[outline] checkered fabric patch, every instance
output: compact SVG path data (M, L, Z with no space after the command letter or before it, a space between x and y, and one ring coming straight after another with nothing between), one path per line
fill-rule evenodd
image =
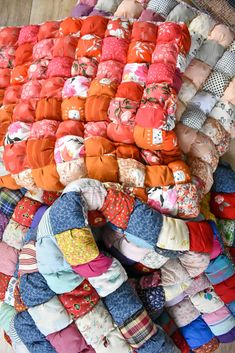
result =
M142 309L141 310L137 312L134 316L126 321L123 326L120 327L121 332L129 344L134 348L138 348L141 346L157 332L157 328L152 321L149 316L146 310Z
M0 209L5 215L10 216L12 215L16 206L23 196L23 193L19 190L11 190L4 188L3 187L0 191Z

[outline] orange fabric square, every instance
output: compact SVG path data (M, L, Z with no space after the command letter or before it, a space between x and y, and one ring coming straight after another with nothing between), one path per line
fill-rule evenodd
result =
M60 33L60 35L66 36L72 34L76 34L80 31L82 24L82 19L78 18L70 17L68 17L61 22L59 31Z
M104 37L105 31L107 26L108 20L107 18L97 15L95 16L90 16L88 17L84 20L83 21L81 29L81 36L88 34L94 34L102 38Z
M132 41L129 46L129 48L127 58L127 62L130 63L151 63L152 59L152 54L154 50L155 46L155 43L139 41Z
M145 183L146 187L155 187L173 185L175 184L173 174L170 169L166 166L161 166L155 165L153 166L146 166Z
M64 36L66 37L63 37L55 39L55 43L53 49L53 55L54 57L58 56L62 57L65 56L69 57L74 58L78 40L76 37L68 36Z
M21 186L17 185L13 177L10 174L2 177L0 177L0 187L5 187L9 189L16 190L21 188Z
M39 168L54 163L54 154L55 138L51 137L47 137L49 138L44 138L36 140L28 140L26 152L27 154L27 158L30 168Z
M94 179L96 179L103 182L118 182L118 164L116 158L112 156L101 156L97 157L86 157L86 165L88 173L88 177Z
M123 82L125 83L121 83L118 87L117 93L116 93L115 97L117 97L129 99L135 101L140 101L142 97L144 89L140 84L133 82Z
M62 119L65 120L71 119L75 120L79 120L84 121L85 119L85 99L78 97L72 97L64 99L61 105L62 115Z
M40 41L44 39L50 38L54 38L58 37L59 33L60 23L60 21L47 21L40 26L38 34L38 41Z
M105 95L109 96L110 97L114 97L117 88L117 84L114 82L112 82L108 79L103 79L99 80L95 79L91 82L91 84L88 91L88 97L94 95L98 96Z
M109 121L108 114L108 110L111 99L111 97L109 96L104 95L100 96L91 96L87 98L85 106L85 117L86 121L100 121L105 120Z
M139 22L134 22L132 31L131 38L133 40L142 41L146 41L154 43L156 43L157 36L157 32L158 28L157 25L150 23L138 21Z
M10 83L11 71L9 68L3 68L5 69L0 69L0 88L4 88L8 87Z
M188 166L184 161L180 160L175 160L177 161L170 162L168 166L171 170L173 174L175 181L176 184L180 184L189 183L191 180L190 174L190 170Z
M57 128L56 137L57 139L64 136L68 135L72 135L84 137L84 124L79 121L69 120L67 120L60 123L58 130Z
M15 66L21 65L30 62L32 62L33 44L29 43L26 43L21 45L16 49L15 56Z
M95 136L96 137L91 137L85 140L84 144L85 146L86 155L87 157L91 157L100 156L106 154L115 154L115 146L112 142L107 139L103 137Z
M16 84L21 84L25 83L28 79L28 70L29 64L21 64L23 65L16 66L12 69L11 76L11 83L12 85Z
M35 117L36 101L34 100L30 100L26 102L19 102L15 107L13 111L13 121L22 121L28 123L33 122L35 121Z
M94 35L90 35L86 37L84 37L79 39L77 47L75 56L77 59L84 56L89 57L89 58L94 57L98 60L99 60L101 56L102 46L102 39L99 37Z
M36 185L40 188L47 191L54 191L54 192L62 190L64 187L60 182L59 176L56 169L56 165L55 164L51 164L42 168L34 169L32 171L32 175L34 179Z
M60 121L62 120L61 113L61 100L54 98L43 98L45 99L40 99L37 103L35 114L36 114L36 121L46 119L48 119Z
M137 146L133 145L128 145L123 143L117 143L116 146L116 154L118 158L130 158L134 159L138 161L142 161L141 160L140 152Z

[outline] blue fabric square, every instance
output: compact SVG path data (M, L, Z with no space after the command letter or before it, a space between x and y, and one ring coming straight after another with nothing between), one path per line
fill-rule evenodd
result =
M191 349L195 349L209 342L214 336L210 329L200 315L196 320L193 321L189 324L183 327L179 328L180 331L182 335L183 335Z
M143 308L143 304L141 302L139 298L128 282L125 282L115 291L103 299L103 300L109 311L115 323L119 326L123 325L125 321L133 315L138 311Z
M174 353L176 352L176 348L174 344L170 338L162 329L158 327L158 329L157 333L153 336L143 345L139 348L138 349L138 353Z
M64 194L54 202L50 209L49 214L50 221L52 229L54 235L65 231L70 229L86 227L87 223L87 214L86 205L80 194L76 192L69 192Z
M134 209L130 217L128 225L126 232L140 238L148 243L154 247L157 242L158 236L161 230L163 222L163 216L158 212L147 205L136 199Z

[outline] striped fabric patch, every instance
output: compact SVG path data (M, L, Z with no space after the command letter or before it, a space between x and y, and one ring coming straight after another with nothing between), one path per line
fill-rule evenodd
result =
M19 257L19 272L21 276L24 274L38 272L38 270L36 258L36 250L35 243L32 241L31 241L23 247Z
M157 332L157 328L152 321L149 316L145 309L141 309L133 316L125 322L123 326L120 327L121 332L122 334L130 345L134 348L138 348L141 346Z

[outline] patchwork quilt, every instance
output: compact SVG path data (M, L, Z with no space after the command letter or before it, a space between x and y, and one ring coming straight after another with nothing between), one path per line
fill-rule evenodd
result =
M234 174L226 165L217 168L213 192L209 195L219 158L227 149L235 130L234 110L234 34L225 26L216 24L206 15L196 13L180 4L169 9L167 22L139 21L124 18L125 13L116 13L117 18L99 14L21 27L8 27L0 29L0 144L0 324L7 340L16 353L96 353L113 352L132 353L214 352L222 342L232 342L235 337L235 275L232 253L226 249L234 243L231 236L224 247L225 232L235 217ZM125 2L132 8L134 1L103 1L103 3L122 7ZM157 6L163 1L149 1L148 6Z

